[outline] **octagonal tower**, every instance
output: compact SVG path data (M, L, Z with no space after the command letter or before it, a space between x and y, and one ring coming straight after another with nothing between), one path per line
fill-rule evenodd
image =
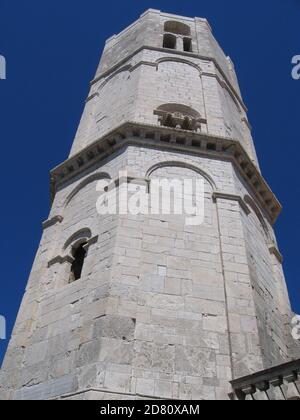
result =
M273 226L281 209L280 204L261 175L247 117L247 110L241 96L233 64L218 45L206 19L184 17L148 10L131 26L108 40L89 94L69 158L51 172L52 207L49 218L43 225L44 232L1 372L0 394L3 399L132 399L143 398L200 399L226 399L231 391L230 381L292 359L299 353L292 340L289 326L292 315L282 267L282 258L277 246ZM175 180L202 180L204 187L204 222L198 226L188 226L183 215L147 214L98 214L96 205L99 195L99 181L108 181L118 191L129 183L137 185L147 194L153 178Z

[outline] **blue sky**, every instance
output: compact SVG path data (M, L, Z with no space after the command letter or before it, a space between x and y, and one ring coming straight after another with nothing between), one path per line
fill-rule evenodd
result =
M300 312L299 217L299 171L300 167L299 120L300 82L291 78L291 58L300 53L299 32L300 0L253 0L249 2L230 0L188 1L184 2L145 0L103 2L98 0L73 1L43 0L29 0L25 2L13 0L1 0L0 29L0 55L5 55L7 62L7 81L0 80L0 134L2 153L0 169L1 173L1 275L0 314L7 318L8 336L11 332L41 235L41 222L47 218L49 209L49 170L65 159L68 153L82 112L84 101L88 92L88 84L94 75L105 39L130 24L148 7L181 15L207 17L216 37L225 51L235 63L245 103L249 109L249 118L253 128L253 134L264 176L282 203L284 210L277 223L276 228L280 248L285 258L285 271L292 303L295 311ZM8 342L0 341L0 362Z

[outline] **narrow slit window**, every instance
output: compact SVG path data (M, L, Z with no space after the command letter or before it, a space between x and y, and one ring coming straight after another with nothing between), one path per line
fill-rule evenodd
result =
M81 278L82 272L83 267L86 255L86 251L84 247L87 243L83 243L75 249L73 250L73 254L74 260L71 267L70 282L71 283Z
M184 51L187 52L192 52L192 39L190 38L185 38L183 39L183 43Z

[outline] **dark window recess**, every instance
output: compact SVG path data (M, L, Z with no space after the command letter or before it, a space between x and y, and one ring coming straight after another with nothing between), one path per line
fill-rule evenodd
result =
M166 21L164 25L164 31L167 32L175 34L177 34L185 36L190 36L191 34L191 30L189 26L180 22L176 21Z
M71 269L70 282L72 282L80 279L81 277L83 267L85 258L86 256L86 251L84 247L87 243L83 243L77 248L73 251L73 254L74 260L72 264Z
M184 38L183 41L183 47L185 52L192 52L192 42L191 38Z
M176 49L176 36L168 34L166 34L164 35L163 44L163 48L174 49Z

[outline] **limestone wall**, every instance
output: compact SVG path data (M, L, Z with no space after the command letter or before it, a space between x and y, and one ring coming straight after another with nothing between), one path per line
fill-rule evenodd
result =
M233 64L225 55L213 37L206 19L195 19L176 17L156 11L148 11L136 22L118 35L114 36L107 42L95 80L92 86L71 152L72 155L126 121L149 123L159 125L158 117L153 113L158 106L170 103L188 106L197 111L207 123L201 125L201 130L210 134L225 136L240 141L256 164L258 164L247 120L246 109L241 99ZM163 48L164 24L169 21L182 22L190 28L193 52L184 52L179 45L176 50Z
M63 174L56 175L56 195L43 234L0 376L0 399L86 399L121 398L226 399L231 389L229 381L286 361L293 357L289 324L292 315L274 231L250 184L251 174L246 182L237 169L238 157L228 153L219 142L210 149L202 144L192 153L188 144L170 142L149 144L132 130L126 137L127 146L104 140L115 151L88 167L78 155L75 160L82 173L74 172L74 166L67 164ZM151 10L126 30L108 41L80 123L71 153L71 157L123 123L131 121L157 127L160 123L158 109L165 104L188 106L197 117L201 133L225 137L241 143L253 161L258 165L244 106L241 100L233 66L215 41L206 20L176 17ZM159 214L135 215L131 214L99 215L95 207L98 199L97 183L101 180L117 180L116 189L126 187L120 171L125 171L148 192L149 180L155 178L203 180L205 187L205 222L198 226L187 226L184 216ZM164 23L170 19L190 25L193 53L162 49ZM84 245L87 253L80 280L70 283L73 249L79 243ZM94 153L88 162L95 162L102 149Z
M201 126L201 131L207 133L231 138L240 141L253 160L258 164L249 128L245 124L246 114L242 107L232 93L228 85L222 85L220 77L213 63L194 58L179 58L170 53L144 50L108 77L100 80L93 86L74 143L71 153L72 155L126 121L131 121L149 124L160 125L158 118L153 112L160 106L168 103L184 105L189 107L198 112L205 121Z
M262 228L253 214L246 215L238 203L227 199L212 200L214 189L229 194L241 193L244 186L240 185L230 162L180 153L130 146L117 156L94 168L72 183L62 186L55 199L50 217L62 215L64 220L46 229L39 250L1 374L2 396L17 398L54 398L76 394L91 387L100 391L92 397L120 393L135 398L139 397L211 399L225 399L230 391L229 380L255 372L288 357L280 311L289 307L288 297L277 293L279 278L273 273L272 257L264 240ZM160 164L150 177L177 178L201 178L205 173L205 223L198 227L186 226L183 217L171 215L119 216L99 216L96 211L96 181L102 177L117 178L119 169L128 169L138 178L145 178L150 169ZM90 229L93 236L98 235L96 242L90 246L81 280L68 285L69 264L60 262L47 264L61 254L68 238L86 228Z

